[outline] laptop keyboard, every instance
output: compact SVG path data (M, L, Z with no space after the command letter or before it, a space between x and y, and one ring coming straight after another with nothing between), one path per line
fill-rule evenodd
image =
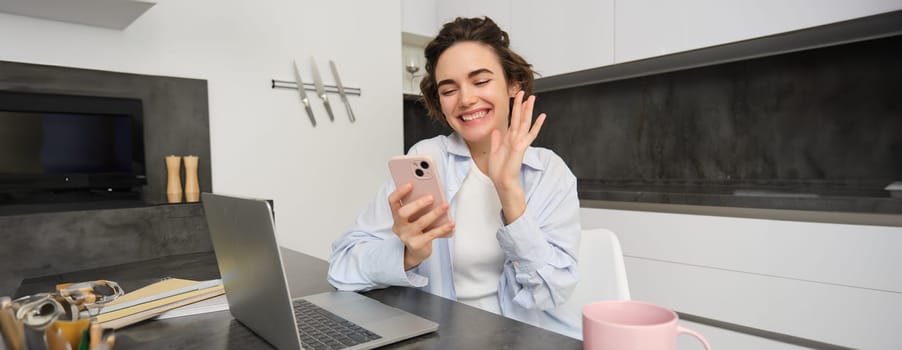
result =
M294 312L300 333L303 348L315 350L326 349L342 349L373 340L380 339L380 336L309 302L302 299L295 299L293 303Z

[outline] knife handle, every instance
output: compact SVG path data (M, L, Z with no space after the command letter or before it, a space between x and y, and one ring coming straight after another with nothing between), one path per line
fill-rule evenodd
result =
M352 123L356 121L354 114L350 105L346 100L344 104L345 105L347 112L349 118Z
M334 122L334 115L332 109L331 110L331 105L328 100L324 100L324 106L326 110L331 122Z

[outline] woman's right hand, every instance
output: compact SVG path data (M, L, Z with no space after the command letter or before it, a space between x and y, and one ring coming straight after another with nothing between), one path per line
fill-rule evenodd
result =
M421 197L402 206L401 199L412 191L412 184L408 183L398 188L389 195L388 199L392 212L394 224L391 229L405 245L404 258L404 267L405 271L415 267L432 254L432 241L437 238L446 237L454 231L454 222L450 221L431 230L423 231L430 225L448 212L449 206L446 202L418 218L411 217L423 209L431 205L434 200L431 195Z

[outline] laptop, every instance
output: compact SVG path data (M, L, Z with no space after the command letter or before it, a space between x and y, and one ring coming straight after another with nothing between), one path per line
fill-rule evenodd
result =
M266 200L244 198L208 193L202 193L202 201L231 315L277 349L370 349L438 330L438 324L356 293L335 291L303 296L291 296L275 229L272 207ZM339 328L326 330L318 330L322 325ZM318 275L304 279L310 280L326 278Z

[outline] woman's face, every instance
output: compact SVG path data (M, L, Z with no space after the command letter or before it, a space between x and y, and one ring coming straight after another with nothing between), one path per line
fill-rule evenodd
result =
M490 142L491 131L497 129L504 133L507 129L510 105L510 100L519 90L518 86L508 85L498 56L490 46L476 42L459 42L446 49L441 55L436 63L435 76L441 109L449 125L471 145Z

